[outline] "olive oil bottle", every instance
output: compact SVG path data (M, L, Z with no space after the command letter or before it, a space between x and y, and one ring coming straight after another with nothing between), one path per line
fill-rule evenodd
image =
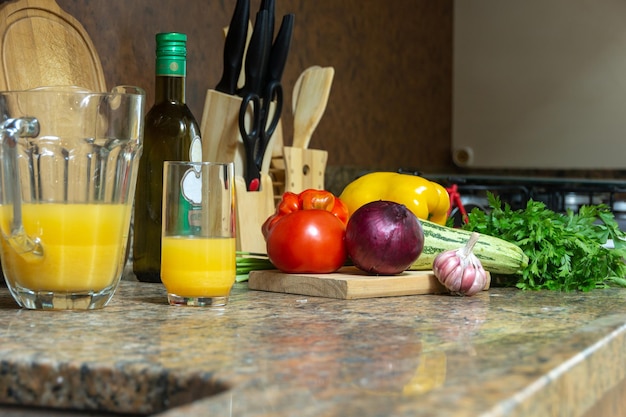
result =
M145 122L143 153L140 161L135 198L133 232L133 271L140 282L160 282L163 165L164 161L200 161L202 157L202 149L199 125L185 102L186 64L186 48L187 36L182 33L158 33L156 37L155 103L146 115Z

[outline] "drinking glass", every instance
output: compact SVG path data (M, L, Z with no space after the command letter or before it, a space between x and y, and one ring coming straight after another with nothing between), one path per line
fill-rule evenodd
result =
M194 162L182 162L170 161L164 163L161 279L167 290L168 303L172 305L213 307L222 308L226 305L236 276L235 209L234 163Z

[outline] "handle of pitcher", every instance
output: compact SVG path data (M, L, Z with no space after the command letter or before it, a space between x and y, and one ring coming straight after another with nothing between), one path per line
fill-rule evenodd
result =
M34 239L27 235L23 227L21 203L22 201L18 165L17 144L19 137L36 137L39 133L39 123L37 119L33 117L26 117L22 118L8 119L0 123L0 138L3 150L6 157L2 164L3 168L3 178L2 185L8 201L12 204L13 210L13 218L11 222L11 228L10 235L7 239L12 248L21 254L29 253L39 256L43 256L43 248L38 238Z

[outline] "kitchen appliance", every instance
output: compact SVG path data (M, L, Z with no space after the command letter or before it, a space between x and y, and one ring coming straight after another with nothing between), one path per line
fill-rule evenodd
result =
M426 178L438 182L447 188L456 185L461 202L468 213L474 208L488 210L488 191L497 194L502 202L508 204L514 209L524 208L529 199L542 202L550 209L557 212L564 212L568 209L577 212L582 205L590 205L605 204L612 209L621 229L626 231L626 180L546 177L535 177L496 175L463 175L447 174L433 175L421 174ZM462 218L459 208L455 206L451 213L456 225L461 225Z

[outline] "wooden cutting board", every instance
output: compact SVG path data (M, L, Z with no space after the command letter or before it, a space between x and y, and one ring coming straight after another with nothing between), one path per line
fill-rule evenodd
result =
M313 296L341 299L355 299L415 295L448 293L447 289L441 284L431 271L407 271L401 274L392 276L376 276L368 275L354 267L344 267L336 273L328 274L287 274L276 270L252 271L249 275L248 285L250 289L274 292ZM487 272L487 282L485 290L490 287L490 276Z
M54 0L20 0L0 4L0 90L21 90L44 86L77 86L94 91L107 91L104 74L98 54L88 34L78 21L60 8Z

